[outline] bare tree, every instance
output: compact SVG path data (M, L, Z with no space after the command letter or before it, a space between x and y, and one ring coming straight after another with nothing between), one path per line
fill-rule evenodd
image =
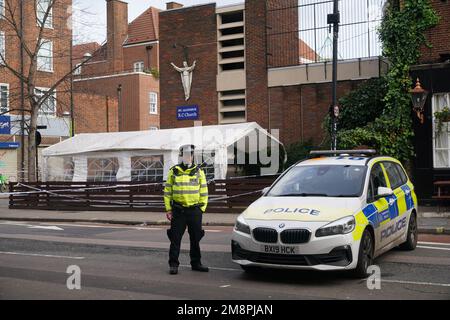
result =
M36 136L38 116L44 116L51 112L48 107L58 102L58 110L53 110L57 115L69 111L70 103L71 85L74 71L82 65L88 62L89 58L74 66L72 64L71 50L72 46L71 13L72 0L3 0L4 8L0 12L0 31L4 32L7 46L6 55L0 49L0 70L5 69L18 85L10 87L10 103L12 107L9 112L22 112L22 128L28 132L27 160L28 174L28 181L37 181L36 154ZM19 52L21 57L13 56L10 52ZM44 86L49 89L40 90Z

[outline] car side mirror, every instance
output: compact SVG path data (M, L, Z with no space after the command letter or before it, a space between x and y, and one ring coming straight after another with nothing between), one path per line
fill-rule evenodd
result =
M270 187L264 187L266 188L262 189L261 194L264 195L269 191Z
M390 188L382 187L378 187L377 192L376 199L386 197L394 194L393 190Z

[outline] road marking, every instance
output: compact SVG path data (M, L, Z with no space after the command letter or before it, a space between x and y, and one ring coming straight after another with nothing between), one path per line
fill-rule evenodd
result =
M27 228L34 229L40 229L51 230L58 231L62 231L65 230L56 226L30 226Z
M422 285L433 286L450 287L450 284L435 283L423 282L406 281L396 280L381 280L382 282L393 283L407 284Z
M209 267L209 269L215 270L226 271L243 271L239 269L225 268L213 267ZM189 265L180 265L180 267L191 268L191 266Z
M0 250L0 254L15 255L31 256L40 257L57 258L70 259L81 260L86 258L84 257L64 256L52 255L36 254L28 253L10 252L1 252Z
M220 233L223 231L221 230L205 230L207 232L216 233Z
M441 250L450 251L450 248L442 248L438 247L422 246L417 246L417 248L423 248L428 249Z
M432 242L423 242L419 241L418 244L433 245L448 246L450 246L450 243L446 243Z
M224 285L220 286L220 288L226 288L232 286L230 285Z

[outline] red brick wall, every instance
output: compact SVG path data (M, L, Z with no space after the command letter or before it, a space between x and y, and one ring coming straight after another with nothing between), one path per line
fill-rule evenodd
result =
M431 5L440 17L440 21L438 25L426 32L426 37L428 41L432 44L432 48L428 48L424 45L421 49L421 54L420 63L430 63L441 62L439 53L445 53L450 54L450 1L430 0Z
M269 111L268 108L268 80L266 54L267 50L266 39L266 2L259 0L247 0L245 4L246 38L246 57L247 103L247 120L251 122L255 121L264 128L268 128Z
M298 28L299 30L298 0L267 0L267 21L268 63L269 67L278 67L296 65L299 63L299 47Z
M76 81L74 85L76 91L82 93L93 93L101 95L107 95L111 97L118 97L117 90L119 83L122 87L121 124L120 131L132 131L147 130L152 126L159 127L159 116L162 110L158 108L159 115L149 115L149 91L158 92L159 84L152 76L135 73L134 74L124 75L86 80L80 81ZM95 118L90 121L96 122Z
M217 63L217 41L215 4L204 5L163 12L160 13L159 25L160 29L160 62L161 105L165 107L161 117L161 128L186 127L193 126L193 121L178 121L176 117L176 106L198 105L200 110L200 119L204 125L212 125L218 123L218 101L216 87ZM196 59L197 63L194 72L190 100L185 101L180 75L170 64L172 62L178 66L182 65L184 58L182 45L188 46L189 66ZM178 44L176 48L172 46Z
M43 39L51 40L53 43L53 72L45 72L37 71L35 78L35 85L38 87L44 87L49 88L66 75L70 70L70 47L72 32L68 27L69 14L66 9L71 2L70 0L57 0L53 8L53 29L45 28L43 34ZM0 30L5 32L6 42L6 60L16 71L20 71L20 46L17 33L12 30L4 19L0 19ZM37 24L34 5L35 1L24 1L24 35L26 44L33 52L38 36L39 28ZM20 108L20 83L18 78L11 72L4 67L0 66L0 83L4 83L9 84L10 93L9 104L10 109L16 109ZM70 97L67 92L68 86L67 82L60 85L57 89L57 115L61 116L63 112L70 110ZM16 23L20 23L20 19L17 0L8 0L15 12L15 18ZM30 59L25 52L25 69L24 71L27 77L30 65ZM13 115L17 111L11 111ZM25 107L29 108L27 102ZM10 20L8 12L6 14Z
M74 94L74 112L75 134L84 133L113 132L117 132L118 130L117 122L118 112L118 102L116 97L107 96L90 94L76 93L78 94Z
M306 141L310 139L317 145L321 143L324 137L324 132L322 128L322 123L324 118L328 112L331 99L331 83L321 83L296 86L280 87L270 88L271 129L281 129L280 134L281 141L287 145L301 141ZM340 81L338 84L337 93L339 98L345 95L356 88L362 81Z

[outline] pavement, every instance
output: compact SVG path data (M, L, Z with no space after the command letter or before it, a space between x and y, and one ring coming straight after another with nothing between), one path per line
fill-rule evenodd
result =
M111 224L130 225L146 226L147 225L169 225L164 213L158 212L109 211L77 211L39 210L9 209L7 199L0 199L0 220L18 221L57 222L65 222L69 223L80 222ZM418 225L420 233L431 234L450 234L450 211L445 208L425 207L419 207L419 218ZM203 219L204 226L234 226L238 214L222 213L205 213Z

